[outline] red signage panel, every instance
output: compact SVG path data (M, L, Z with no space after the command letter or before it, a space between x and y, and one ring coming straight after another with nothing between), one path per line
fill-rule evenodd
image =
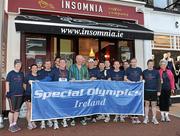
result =
M127 6L116 4L114 4L99 2L92 1L80 0L36 0L9 0L8 7L8 12L16 12L16 13L20 11L20 9L37 10L45 11L50 12L65 13L70 14L74 14L92 16L98 16L102 17L111 18L121 19L138 21L139 24L143 24L143 19L144 21L143 14L143 13L136 12L136 8L134 7Z

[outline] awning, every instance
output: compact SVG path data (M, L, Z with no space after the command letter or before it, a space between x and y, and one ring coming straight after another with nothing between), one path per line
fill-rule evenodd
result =
M48 34L69 35L81 36L96 37L102 37L106 38L107 37L111 38L126 39L136 39L153 40L154 35L152 31L137 24L133 22L123 21L116 21L112 20L106 21L99 21L95 20L83 19L69 17L54 15L47 15L27 14L19 14L15 19L16 31L35 33Z

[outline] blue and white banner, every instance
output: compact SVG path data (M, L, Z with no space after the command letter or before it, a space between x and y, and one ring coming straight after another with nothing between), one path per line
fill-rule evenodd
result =
M57 119L77 117L90 115L97 114L112 114L135 115L144 115L144 83L142 82L133 83L116 81L98 80L100 81L88 81L66 82L34 82L32 85L32 120L35 121L40 120Z

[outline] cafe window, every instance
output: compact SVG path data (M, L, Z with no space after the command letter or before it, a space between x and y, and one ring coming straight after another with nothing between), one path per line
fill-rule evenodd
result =
M67 67L68 67L73 64L74 54L73 49L72 45L73 47L73 43L72 39L60 39L60 49L59 47L60 51L60 57L66 59L67 63Z
M26 71L28 71L29 67L38 60L43 61L41 62L45 61L47 53L46 52L47 46L47 42L46 38L41 37L37 38L26 37Z
M85 58L94 57L92 58L98 57L98 50L99 52L98 47L98 39L88 38L79 38L79 54L83 55Z

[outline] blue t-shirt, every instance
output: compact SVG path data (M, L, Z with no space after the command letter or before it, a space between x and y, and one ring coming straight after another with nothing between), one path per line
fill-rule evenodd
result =
M9 82L9 91L7 95L10 96L17 95L22 96L24 92L23 84L24 82L24 76L23 72L16 72L13 70L9 72L7 76L6 81Z
M68 76L69 78L69 73L67 69L63 70L62 70L58 68L54 68L54 70L53 68L50 74L50 78L51 76L52 81L59 81L59 78L67 78L65 79L69 80Z
M31 74L33 73L30 73L26 75L25 80L26 88L25 95L31 95L31 85L29 83L30 80L35 80L33 81L38 80L38 82L41 78L40 75L35 76L33 75Z
M101 71L99 69L99 72L97 76L97 79L102 80L107 80L107 76L105 74L105 70Z
M152 70L150 70L147 69L143 71L143 78L145 81L144 87L145 91L161 91L159 90L160 88L161 83L160 80L160 75L158 71L154 69Z
M45 69L38 71L38 75L40 76L40 79L45 81L46 79L48 81L52 79L50 79L51 73L51 69L50 71L46 71Z
M96 68L91 68L93 69L88 69L89 75L90 78L94 77L97 78L98 76L99 70Z
M107 76L107 78L111 78L111 80L118 81L124 81L125 71L123 70L119 70L118 72L113 70L110 70Z
M142 69L138 67L134 68L130 67L126 69L125 74L126 75L128 80L136 82L140 81L140 77L142 76Z

